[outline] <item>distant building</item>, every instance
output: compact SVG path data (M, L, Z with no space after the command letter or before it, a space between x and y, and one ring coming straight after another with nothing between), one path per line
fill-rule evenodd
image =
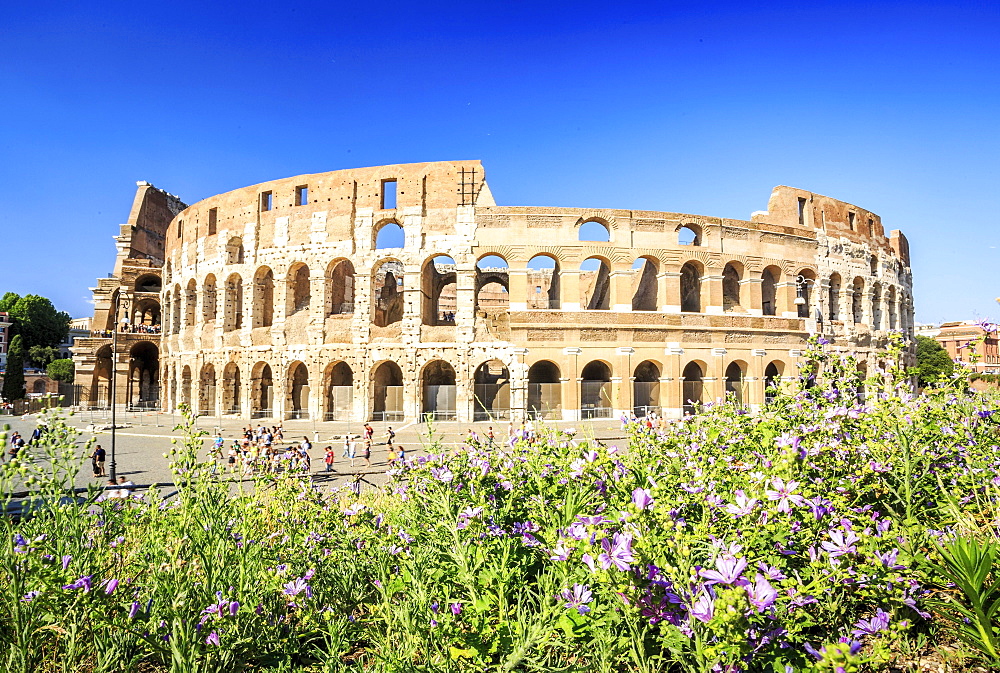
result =
M71 350L77 338L89 338L91 335L91 317L72 319L70 322L70 328L66 340L58 346L59 354L59 358L66 359L74 357Z
M941 330L941 324L918 324L915 325L914 332L916 336L924 336L932 339L937 337Z
M8 345L10 338L10 328L13 323L7 312L0 312L0 370L5 370L6 368Z
M982 323L971 321L943 322L935 338L954 361L962 363L979 373L1000 373L1000 347L998 347L998 330L987 332Z

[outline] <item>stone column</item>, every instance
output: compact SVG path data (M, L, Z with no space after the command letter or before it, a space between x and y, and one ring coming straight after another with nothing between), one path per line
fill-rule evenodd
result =
M776 305L776 315L787 318L798 318L797 306L795 302L797 291L794 277L786 276L784 281L775 284Z
M614 387L618 389L617 395L613 397L617 416L623 413L630 414L634 408L634 388L633 384L634 378L631 362L635 349L631 347L618 347L616 351L618 363L616 369L619 373L618 382Z
M580 272L578 268L573 270L560 270L561 304L562 311L581 311L580 292Z
M523 362L528 352L528 348L513 348L514 358L509 368L511 392L511 421L517 423L525 420L527 404L527 388L528 384L527 373L528 368Z
M563 349L563 353L567 358L567 376L559 380L563 383L561 388L563 411L563 420L574 421L580 420L581 390L580 366L579 361L582 354L582 349L575 347L568 347Z
M633 293L632 284L636 274L629 266L614 264L610 274L610 307L612 311L623 312L631 312Z
M663 312L672 313L679 313L681 309L680 284L680 273L677 271L666 271L657 275L658 290L657 295L660 305L659 310Z
M701 279L701 298L702 302L701 313L721 314L724 312L723 305L723 277L720 269L706 269L705 275Z
M525 262L516 262L517 266L510 266L508 269L509 289L508 287L509 307L509 311L523 311L527 309L527 281L528 269L524 266Z
M661 404L665 418L681 418L683 414L683 385L681 361L684 351L676 341L667 344L664 353L665 376L661 380L664 384L661 388Z
M740 281L741 291L741 301L743 306L749 315L758 316L763 316L762 297L762 271L750 271L746 279Z

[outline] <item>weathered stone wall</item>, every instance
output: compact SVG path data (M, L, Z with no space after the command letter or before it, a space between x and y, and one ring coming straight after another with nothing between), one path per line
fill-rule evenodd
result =
M533 411L566 420L650 408L676 417L690 399L708 401L733 393L752 406L764 402L766 384L794 375L801 347L810 332L822 332L839 347L876 355L889 330L912 331L912 285L905 238L896 231L887 239L878 215L830 198L787 187L775 188L766 210L745 221L666 212L495 206L479 161L375 167L301 176L256 185L206 199L179 212L167 228L164 254L162 396L165 406L187 402L204 412L254 417L416 420L429 411L446 418L519 417ZM400 247L379 246L382 229L399 225L405 237Z

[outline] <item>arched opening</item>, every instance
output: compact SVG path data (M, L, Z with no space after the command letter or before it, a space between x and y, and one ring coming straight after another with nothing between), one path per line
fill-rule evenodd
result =
M92 381L89 393L88 408L94 409L107 408L109 400L109 386L112 368L112 353L110 343L99 348L95 354L95 363Z
M375 368L372 375L373 389L373 408L372 419L376 421L398 422L404 420L403 403L403 378L401 370L396 363L388 361L382 363Z
M182 369L181 384L181 390L180 403L190 408L192 403L192 390L193 378L190 366L186 365Z
M243 325L243 292L242 279L238 274L233 274L227 279L225 293L224 316L224 331L231 331L241 329Z
M683 410L684 414L695 414L698 410L703 402L703 381L704 371L702 367L699 363L692 361L687 364L684 369L682 374L683 382Z
M405 247L405 235L402 227L397 223L393 221L387 221L377 228L376 232L374 249L398 249Z
M682 265L680 282L681 290L681 312L701 312L701 269L691 261Z
M863 361L857 364L858 383L855 392L855 397L858 405L864 405L866 401L866 383L868 375L868 370L867 363Z
M326 394L324 420L329 421L345 421L350 420L353 401L353 373L350 367L344 362L338 362L328 365L324 377Z
M438 255L425 263L421 275L421 288L422 320L423 324L432 326L455 325L457 306L457 278L455 262L451 257L444 255Z
M842 282L840 274L834 273L830 275L828 295L828 314L829 320L840 320L840 295Z
M227 243L226 250L226 258L228 264L244 264L244 249L241 237L231 237Z
M431 362L425 367L421 378L422 382L422 420L456 420L456 373L449 363L439 360Z
M184 326L189 328L194 326L195 322L197 295L197 286L196 282L192 277L187 284L185 296L185 319Z
M355 290L355 270L351 261L342 259L333 261L328 268L326 276L326 315L335 315L350 314L354 312Z
M199 415L215 416L216 386L216 374L214 365L210 363L206 363L202 368L199 379L199 403L198 407Z
M597 220L589 220L581 224L578 230L578 241L601 242L610 242L610 230L606 224Z
M213 274L209 274L206 278L203 287L203 321L208 322L215 321L217 314L217 297L216 278Z
M659 380L661 372L659 366L653 362L648 360L640 363L634 370L633 395L633 411L637 417L643 417L655 413L660 414L660 399Z
M242 396L240 367L234 362L229 362L224 369L223 378L223 397L222 401L223 409L223 413L230 415L237 415L241 414L241 400Z
M764 374L764 382L765 390L764 395L765 399L765 403L770 403L774 400L778 393L780 385L781 372L783 368L780 363L772 362L767 365Z
M496 255L486 255L478 261L476 267L476 310L481 314L492 316L507 312L509 308L509 271L508 264L504 258Z
M796 282L796 297L795 304L797 307L797 314L799 318L808 319L814 317L814 296L813 292L815 284L815 273L810 269L804 269L799 272Z
M852 294L852 316L854 324L862 324L863 319L864 280L858 277L854 279Z
M272 270L266 266L258 269L255 274L254 281L253 328L268 327L273 326L274 290L274 276Z
M158 333L161 319L160 310L160 305L157 299L147 297L138 300L134 303L131 319L131 323L134 329L139 332L152 333Z
M560 371L557 365L549 361L541 361L533 364L528 371L528 381L527 414L529 418L538 419L552 418L558 420L561 416L561 390Z
M160 277L154 274L144 274L136 279L133 287L135 292L158 293L162 292L162 283Z
M763 270L762 275L761 291L762 295L762 313L766 316L775 316L777 307L777 280L780 276L780 270L773 267L768 267Z
M740 313L747 313L741 303L741 278L742 266L733 263L729 263L725 265L723 272L723 312Z
M872 290L871 301L871 309L872 321L871 328L876 331L882 329L881 285L877 283L875 283Z
M684 246L700 246L702 242L701 239L701 228L691 224L680 227L677 231L678 235L678 244Z
M293 315L298 312L307 310L309 306L311 297L309 270L307 265L303 263L296 263L290 268L288 276L288 301L287 312L289 316Z
M34 381L32 385L32 394L37 395L43 395L46 391L46 384L43 379L39 378Z
M273 398L273 382L271 366L265 362L258 362L254 367L251 374L251 418L270 418L274 417Z
M640 257L632 265L633 276L632 287L632 311L656 311L658 307L657 279L658 273L658 266L655 260L645 257Z
M529 309L559 309L561 305L560 288L560 272L559 265L556 259L547 255L537 255L529 260L527 267L528 271L527 278L527 305Z
M581 375L581 419L604 418L610 418L612 414L611 387L611 368L605 363L601 361L592 361L583 368Z
M403 264L396 260L387 260L380 264L375 272L372 283L374 303L372 312L373 322L377 327L384 327L401 321L403 316Z
M581 265L579 281L580 295L580 306L585 310L610 310L610 265L606 260L596 257L587 258Z
M129 351L129 372L126 397L130 408L152 410L159 407L159 374L160 364L158 355L159 349L155 343L148 341L137 342Z
M735 404L742 407L744 403L744 378L745 366L735 360L728 365L725 374L725 388L727 401Z
M285 419L309 419L309 389L308 370L305 364L301 362L295 362L289 368L287 378L287 397L285 413Z
M510 418L510 379L509 372L505 365L499 360L495 359L480 365L476 370L474 377L474 421L481 421L505 419Z
M870 273L873 277L878 275L878 259L875 255L871 255L869 260L870 264Z

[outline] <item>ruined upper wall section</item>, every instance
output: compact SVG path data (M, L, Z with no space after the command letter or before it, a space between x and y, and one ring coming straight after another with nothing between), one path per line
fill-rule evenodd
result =
M351 239L354 218L361 213L373 214L377 221L392 219L401 221L405 215L433 216L428 222L442 233L450 233L457 222L457 206L495 205L480 161L441 161L350 169L297 176L256 184L207 198L181 211L170 225L168 236L171 244L222 234L245 235L248 224L256 228L259 240L266 240L278 219L302 220L309 217L315 224L321 222L328 235L343 240ZM387 203L387 183L395 183L395 203Z
M178 197L156 187L145 181L139 181L127 222L120 226L120 232L116 239L117 255L113 274L121 278L123 265L129 260L150 260L153 266L162 266L165 258L165 242L166 232L172 219L187 206Z
M843 237L858 243L867 242L871 245L886 250L890 249L890 244L882 225L880 216L857 206L809 191L786 186L779 186L774 188L768 202L768 211L754 213L751 219L755 222L764 222L822 232L829 236Z

